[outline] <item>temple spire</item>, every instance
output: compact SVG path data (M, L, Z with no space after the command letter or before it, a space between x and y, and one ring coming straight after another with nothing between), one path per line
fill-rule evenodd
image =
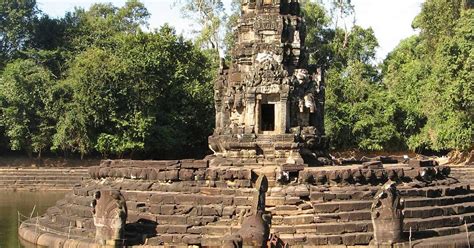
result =
M216 127L213 134L209 139L210 148L218 155L229 158L249 159L257 162L262 161L274 163L309 163L308 158L303 162L303 157L315 158L326 146L323 126L324 78L321 71L307 65L307 53L304 45L306 34L305 22L300 13L300 3L296 0L242 0L242 12L235 30L236 43L231 53L232 59L228 68L222 64L218 79L215 84Z

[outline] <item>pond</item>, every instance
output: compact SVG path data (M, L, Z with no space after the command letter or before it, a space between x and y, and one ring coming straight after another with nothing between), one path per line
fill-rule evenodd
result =
M55 192L57 191L42 192L0 191L0 248L10 248L21 247L19 243L17 230L18 226L18 212L26 216L35 215L42 215L47 209L55 204L59 200L63 198L67 191L63 191Z

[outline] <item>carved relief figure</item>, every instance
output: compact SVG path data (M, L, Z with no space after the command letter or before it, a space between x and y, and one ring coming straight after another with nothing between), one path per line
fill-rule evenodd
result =
M249 87L265 86L278 85L280 82L282 75L282 68L276 59L274 54L270 53L258 53L256 60L256 64L254 70L247 76L245 81Z
M402 211L404 207L403 202L400 197L400 192L396 189L395 182L389 180L377 193L373 202L371 209L372 220L374 231L374 241L376 245L390 245L394 243L402 241L403 237L403 215Z
M222 100L224 96L225 92L226 87L227 89L228 72L228 68L225 64L224 58L223 60L222 58L220 62L219 75L214 85L214 95L216 115L216 124L215 133L221 133L223 128L224 128L223 117L223 108Z
M296 22L294 33L293 44L294 42L296 46L299 46L301 42L300 30L302 25L301 20L302 19L298 18L297 17Z
M100 190L95 193L92 203L94 224L96 228L96 242L101 245L108 245L120 247L123 245L124 232L127 216L127 209L126 202L119 190Z
M315 109L315 104L313 90L314 90L313 83L309 76L307 69L296 69L296 76L294 82L294 88L295 96L297 97L299 110L300 112L304 112L304 107L308 108L310 109L310 113L314 113Z

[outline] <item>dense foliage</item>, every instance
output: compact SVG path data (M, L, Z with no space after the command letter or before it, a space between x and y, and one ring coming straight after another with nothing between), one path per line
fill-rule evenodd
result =
M183 13L195 19L202 27L193 43L176 34L172 28L166 25L152 32L145 32L141 29L146 26L151 13L137 0L129 0L122 8L108 4L94 4L87 10L78 8L60 18L53 18L41 13L34 0L6 1L0 4L0 151L15 150L38 156L45 153L86 155L93 154L116 157L168 158L203 155L207 148L207 136L211 133L213 120L212 81L215 75L217 55L233 45L232 27L239 15L239 0L233 0L233 14L225 15L222 1L180 0ZM326 132L334 149L441 151L472 149L474 136L474 49L474 14L470 0L427 0L412 24L420 33L402 41L379 66L375 61L375 53L378 43L372 29L353 25L348 26L345 22L355 12L349 0L334 0L328 9L318 3L307 1L303 8L307 26L307 46L310 62L324 68L326 75Z
M211 82L215 67L208 56L191 42L177 35L171 27L165 25L159 30L146 33L141 30L149 15L142 3L131 0L124 7L118 8L110 4L95 4L89 10L77 9L60 19L51 19L47 16L36 14L32 22L22 23L12 21L11 25L18 25L7 30L31 30L27 35L1 35L2 43L8 43L8 50L2 51L2 57L7 57L5 66L0 67L2 74L0 85L0 124L10 149L25 151L30 155L34 153L41 157L41 151L80 154L100 153L105 156L134 156L160 158L201 154L206 148L206 139L212 129L213 118ZM36 11L35 4L23 6L25 14ZM6 17L13 15L3 8ZM45 33L45 29L54 33Z
M382 66L383 82L387 90L387 94L394 97L404 112L404 116L397 124L407 147L412 150L447 150L456 149L465 150L473 147L474 135L474 13L472 1L452 0L447 1L429 0L424 3L421 12L414 20L413 26L420 30L419 34L402 41L388 56Z
M375 50L378 44L372 28L365 29L359 26L355 25L348 29L335 27L325 9L318 4L309 2L305 5L304 12L308 27L307 47L310 53L310 62L324 68L326 72L326 118L325 123L326 133L331 139L331 146L335 149L345 149L356 148L364 150L400 149L400 135L397 131L396 119L401 113L396 99L387 96L385 87L380 83L380 74L375 63Z
M332 139L332 148L339 149L357 148L363 150L390 150L439 151L455 149L462 150L470 149L474 141L474 91L474 49L474 11L469 1L453 0L427 0L423 5L421 13L415 18L413 24L421 33L401 42L397 48L391 52L381 65L375 65L375 52L377 41L371 29L364 29L356 25L349 30L336 27L320 5L313 3L306 4L304 9L308 27L308 47L311 54L310 60L326 69L327 88L326 101L326 132Z

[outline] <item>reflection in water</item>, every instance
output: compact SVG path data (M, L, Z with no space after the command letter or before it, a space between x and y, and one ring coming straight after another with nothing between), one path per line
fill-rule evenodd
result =
M0 191L0 248L11 248L20 247L17 234L18 222L18 212L29 217L34 207L35 209L33 216L36 216L45 213L46 209L54 205L59 200L63 198L66 192L64 191L57 192L53 191L45 192L18 192Z

